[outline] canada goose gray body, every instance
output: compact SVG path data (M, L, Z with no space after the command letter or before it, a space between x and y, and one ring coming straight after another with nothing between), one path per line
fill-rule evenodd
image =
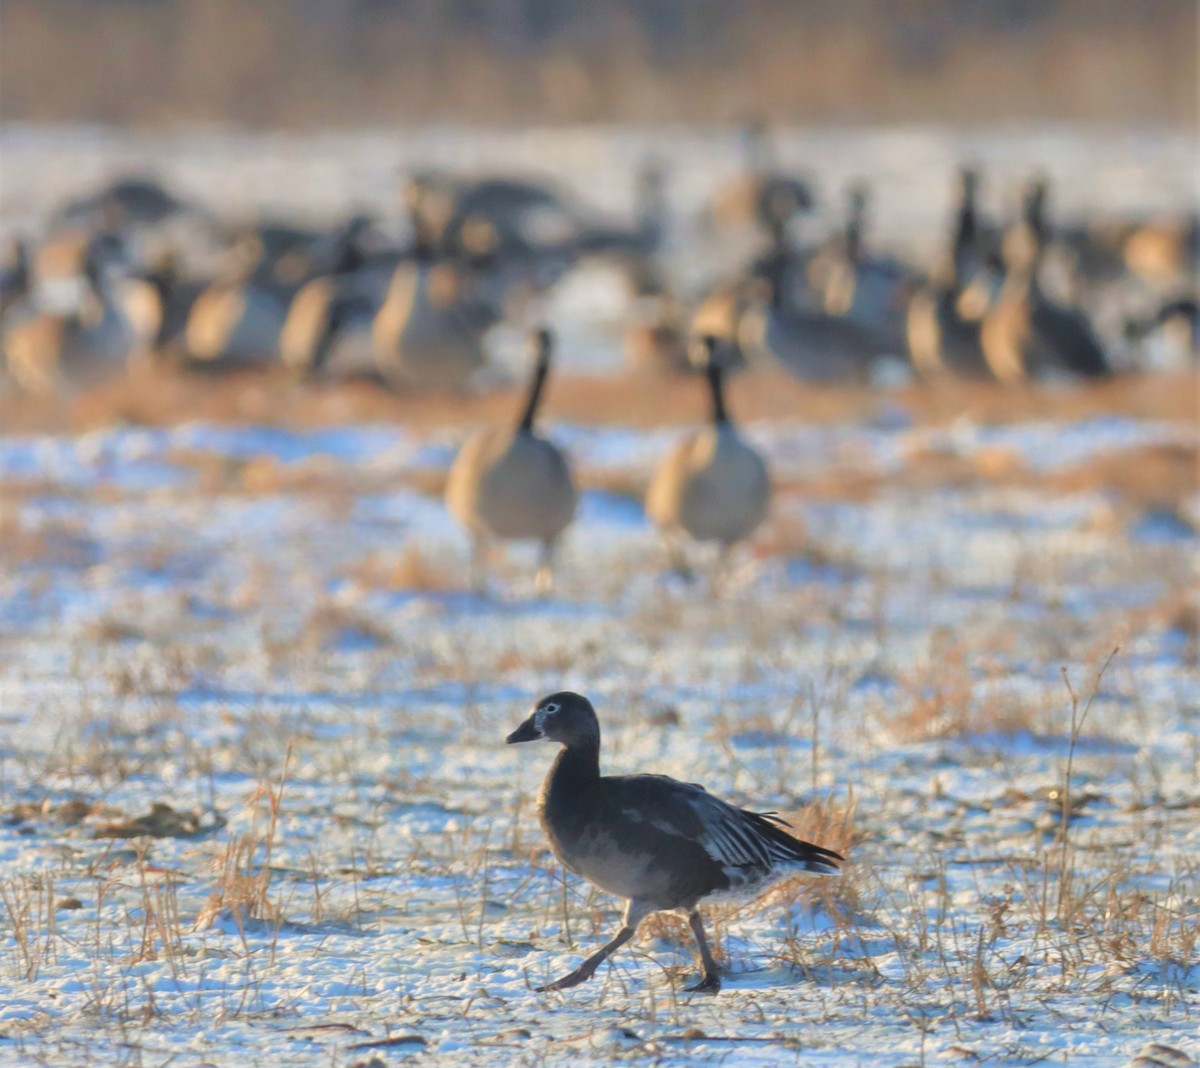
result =
M63 275L55 280L62 286L35 294L26 312L14 311L3 338L5 362L11 375L24 390L44 394L87 385L124 373L131 362L147 353L161 324L162 304L155 287L141 278L122 273L126 251L120 236L107 232L91 236L84 244L78 276Z
M447 509L467 528L473 542L474 579L478 585L483 579L483 558L488 540L538 540L543 548L537 588L547 590L552 582L551 567L555 543L574 517L577 495L567 460L555 445L534 433L534 422L551 363L552 341L545 329L534 334L534 365L525 406L516 428L495 428L478 432L463 445L449 473L446 490Z
M38 313L7 328L3 341L5 363L10 374L21 388L31 393L47 395L69 388L89 385L122 374L148 340L105 291L87 294L79 310L64 314ZM143 329L154 329L149 322Z
M806 381L831 381L866 378L875 362L889 352L889 347L851 319L818 310L786 306L777 295L779 289L773 286L770 298L760 294L741 317L738 338L741 348L753 356L773 362L793 376Z
M212 283L197 295L188 312L184 337L186 354L189 360L202 365L231 365L263 363L273 360L277 351L290 296L289 289L262 278Z
M828 314L849 320L873 337L881 347L894 354L903 351L904 313L910 297L917 287L915 274L894 257L870 254L863 245L869 194L865 185L856 182L849 188L847 221L843 232L808 261L807 272L811 288L820 295L822 308Z
M563 745L538 795L538 817L555 857L569 870L627 902L622 926L616 937L574 971L541 989L568 989L589 979L604 960L632 937L641 921L655 911L673 911L687 916L700 953L703 977L691 991L717 993L722 985L696 906L712 896L729 893L752 895L783 876L800 873L839 875L840 854L793 837L777 814L745 811L708 793L704 787L659 775L601 776L600 771L600 727L592 704L578 694L562 691L539 700L528 718L505 739L509 745L543 739Z
M677 441L658 466L647 489L646 513L667 538L674 558L679 562L677 539L681 534L702 542L716 542L725 548L751 535L764 519L769 505L770 485L766 464L757 451L744 440L728 417L723 398L723 368L716 354L714 338L704 338L702 353L712 401L711 424Z
M352 272L327 275L312 279L300 288L290 304L280 336L280 357L286 366L299 373L338 378L361 376L377 376L381 374L373 333L373 322L383 303L391 278L399 265L390 258L385 262L374 262Z
M475 296L472 277L466 269L452 262L403 263L395 270L371 327L378 366L387 379L402 386L465 389L472 375L486 364L483 337L499 316Z
M935 281L918 291L910 300L905 323L909 356L916 371L927 378L950 372L968 378L988 378L990 373L981 342L980 321L964 318L959 308L960 293L954 284L939 283Z

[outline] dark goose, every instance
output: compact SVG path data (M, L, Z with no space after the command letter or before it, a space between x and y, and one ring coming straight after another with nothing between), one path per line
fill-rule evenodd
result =
M703 971L701 982L688 990L717 993L721 983L696 906L708 897L729 892L752 893L778 878L801 871L837 876L839 853L793 838L779 816L742 810L707 793L703 787L658 775L602 776L599 769L600 726L590 701L573 692L559 692L539 700L529 717L505 739L510 744L545 738L563 745L544 783L538 801L538 816L555 856L566 868L627 902L622 926L614 938L572 972L539 990L566 989L588 980L603 961L631 938L642 920L655 911L676 911L687 916L699 949Z

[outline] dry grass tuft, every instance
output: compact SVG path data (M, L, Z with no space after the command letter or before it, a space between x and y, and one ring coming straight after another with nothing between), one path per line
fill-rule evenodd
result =
M969 662L966 649L947 634L935 641L929 660L900 676L900 684L907 694L907 701L901 703L901 710L887 721L888 732L900 742L962 737L984 733L1012 734L1039 731L1048 707L1043 703L1030 703L993 686L980 695L980 684L993 680L977 678Z
M278 924L282 921L282 911L270 894L271 858L277 836L283 796L292 757L292 747L289 742L277 783L263 779L246 804L253 814L250 830L230 840L214 858L215 879L213 891L194 922L197 930L207 929L223 915L230 915L243 934L246 920L264 920Z
M456 588L460 584L441 566L415 543L410 543L394 558L373 553L347 570L346 577L363 588L396 592L421 591L442 591Z
M305 620L301 630L300 645L307 652L315 652L334 647L349 640L358 643L367 643L381 647L392 645L395 638L388 629L376 620L364 614L332 601L327 601L315 608Z

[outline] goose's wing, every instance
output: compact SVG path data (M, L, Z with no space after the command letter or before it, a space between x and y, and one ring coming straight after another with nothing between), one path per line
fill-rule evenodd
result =
M725 869L767 871L780 866L798 866L810 871L833 874L839 872L833 861L842 860L839 854L795 838L783 828L790 826L775 813L756 813L741 809L715 797L698 784L686 783L661 775L637 775L610 779L621 814L631 822L645 824L666 835L689 840L699 845L711 859Z

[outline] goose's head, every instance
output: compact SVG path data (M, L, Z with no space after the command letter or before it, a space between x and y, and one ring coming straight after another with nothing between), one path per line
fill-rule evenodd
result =
M585 744L599 740L599 724L593 707L587 699L573 692L563 691L543 697L536 703L527 719L515 730L507 736L506 743L512 744L543 739L558 742L568 746Z

